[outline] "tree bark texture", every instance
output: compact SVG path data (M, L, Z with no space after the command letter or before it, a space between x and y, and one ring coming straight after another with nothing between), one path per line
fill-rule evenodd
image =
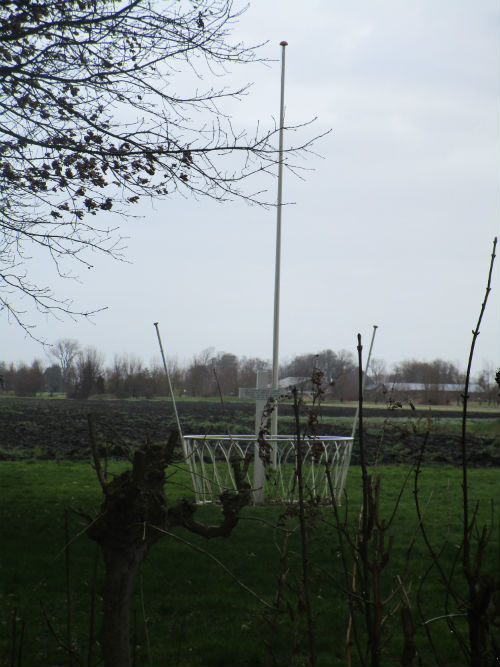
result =
M147 546L142 549L137 548L124 553L120 551L103 549L106 568L104 587L102 592L103 598L103 622L100 635L100 643L105 667L130 667L130 608L136 574L147 555Z

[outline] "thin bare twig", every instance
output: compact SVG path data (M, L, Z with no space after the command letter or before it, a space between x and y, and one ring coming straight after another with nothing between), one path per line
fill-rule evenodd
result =
M180 542L188 546L194 550L205 555L219 565L237 584L267 608L274 611L275 607L262 598L245 584L221 561L208 551L177 535L176 534L156 526L150 525L149 527L164 535L171 537Z
M108 484L102 471L98 449L97 440L95 430L94 417L90 414L88 414L88 421L89 435L91 446L91 450L94 462L97 477L100 484L102 488L104 493L106 493L107 487Z

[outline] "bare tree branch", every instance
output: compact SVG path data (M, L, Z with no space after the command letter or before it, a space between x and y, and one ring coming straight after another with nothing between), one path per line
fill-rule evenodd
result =
M44 0L3 0L0 8L0 307L31 335L35 335L26 319L25 301L44 314L90 315L73 309L70 302L59 299L49 286L40 288L27 272L28 248L38 247L52 259L60 275L67 276L67 260L89 266L89 252L98 252L122 259L123 241L117 229L95 222L97 216L111 210L125 215L140 199L165 197L175 192L208 196L221 202L238 196L250 202L269 203L259 186L253 191L244 182L259 174L274 173L278 158L277 127L262 131L258 125L254 133L237 130L221 106L226 98L240 98L248 93L248 85L233 89L204 84L206 80L224 82L228 67L258 61L257 48L231 42L231 29L242 13L233 9L231 0L199 0L190 8L179 2L166 3L153 0ZM311 139L288 148L289 157L311 149ZM287 166L294 171L300 167L287 159Z

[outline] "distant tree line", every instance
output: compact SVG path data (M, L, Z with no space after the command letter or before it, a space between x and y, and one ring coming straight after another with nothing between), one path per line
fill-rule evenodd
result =
M108 396L124 399L131 398L154 398L168 395L168 386L163 366L158 361L146 367L141 360L132 356L116 356L111 366L105 366L103 356L93 348L82 348L76 340L62 339L53 346L45 363L38 359L30 363L7 364L0 361L1 392L18 396L34 396L43 392L53 395L64 394L67 398L80 399ZM257 372L270 368L269 362L259 358L238 357L231 353L217 352L212 348L208 348L193 357L191 362L182 367L175 359L168 361L169 371L175 394L179 396L212 397L219 395L236 397L240 387L255 387ZM371 362L366 385L367 397L383 400L403 386L417 383L427 390L420 396L425 402L438 403L450 402L448 387L463 384L463 374L454 364L440 359L430 362L409 360L396 364L389 373L384 360L374 358ZM357 370L354 355L344 350L337 352L328 349L316 354L299 354L280 366L280 377L297 379L310 377L314 368L318 368L323 372L328 398L339 400L352 400L357 398ZM476 381L481 390L481 399L490 402L497 400L498 394L494 378L494 368L490 366L483 369Z

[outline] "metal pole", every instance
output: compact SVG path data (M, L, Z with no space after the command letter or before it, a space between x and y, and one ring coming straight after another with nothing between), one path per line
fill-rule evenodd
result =
M283 151L284 106L285 74L285 49L288 44L285 40L279 44L282 48L281 71L280 123L279 128L278 183L277 208L276 241L275 280L274 307L273 346L272 386L274 390L278 388L279 340L279 319L280 297L280 275L281 253L281 228L282 204ZM277 436L277 407L272 414L271 434ZM273 464L275 465L276 452L274 450L273 455Z
M183 437L179 416L177 410L175 399L171 382L167 364L163 348L159 329L158 322L154 323L157 335L162 359L164 368L168 383L170 394L172 401L177 425L184 455L187 459L187 454Z
M168 369L166 358L164 352L158 324L156 321L154 324L156 331L164 368L167 379L177 425L183 453L184 459L188 465L193 485L193 489L195 494L195 501L199 503L201 496L199 486L199 477L196 470L196 465L192 453L188 451L187 445L183 435L172 386Z

